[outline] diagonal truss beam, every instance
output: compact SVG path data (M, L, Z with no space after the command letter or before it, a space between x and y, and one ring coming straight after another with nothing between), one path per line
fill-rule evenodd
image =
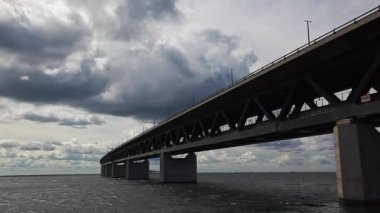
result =
M220 113L227 124L230 128L231 130L235 129L235 125L233 125L230 121L230 120L227 116L224 110L220 110L222 111Z
M237 128L240 130L244 127L245 122L247 118L246 119L247 115L247 112L252 100L247 100L244 104L244 106L239 119Z
M219 116L219 112L216 112L214 115L213 122L212 122L210 130L211 130L210 132L210 136L216 135L215 134L217 123L217 121Z
M254 99L253 99L264 115L269 119L267 120L275 120L275 117L273 113L271 112L273 111L267 110L267 109L262 103L259 99L258 97L254 97Z
M320 95L324 97L332 106L336 106L341 102L335 95L328 92L319 84L310 76L307 76L305 79L308 84Z
M292 105L292 101L294 98L296 90L300 82L300 81L295 82L297 83L293 83L287 96L283 106L279 115L279 118L282 119L286 118L290 110Z
M370 85L369 85L371 78L375 72L375 71L379 69L380 63L380 53L379 53L372 62L362 78L356 88L353 88L353 90L350 94L348 98L348 102L354 102L358 101L359 97L365 92L370 89Z

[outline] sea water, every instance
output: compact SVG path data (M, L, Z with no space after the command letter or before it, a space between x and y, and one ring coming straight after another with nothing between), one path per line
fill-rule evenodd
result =
M103 212L247 212L380 212L380 207L346 207L338 204L335 173L216 173L198 174L198 184L163 184L159 182L159 174L153 173L150 180L142 181L130 181L123 179L114 179L102 177L98 175L17 176L13 177L0 177L0 212Z

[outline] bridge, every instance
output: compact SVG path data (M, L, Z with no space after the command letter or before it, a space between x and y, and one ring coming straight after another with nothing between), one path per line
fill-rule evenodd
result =
M149 179L149 158L160 157L160 181L165 182L197 182L197 164L194 152L246 145L332 133L334 134L337 173L338 197L341 202L356 202L363 203L380 201L380 135L376 128L380 126L380 6L379 6L291 52L210 96L206 99L154 126L141 134L118 146L100 159L101 175L108 177L134 179ZM179 154L188 154L183 158L171 157Z

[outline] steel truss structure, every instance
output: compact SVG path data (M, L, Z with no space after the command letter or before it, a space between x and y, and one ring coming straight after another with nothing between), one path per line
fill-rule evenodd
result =
M311 42L307 47L296 51L261 71L242 80L221 92L141 134L106 154L101 160L101 164L124 161L130 159L144 159L158 156L162 153L178 154L199 151L267 142L330 133L338 120L349 118L379 126L380 120L380 16L379 7L371 12L327 36Z

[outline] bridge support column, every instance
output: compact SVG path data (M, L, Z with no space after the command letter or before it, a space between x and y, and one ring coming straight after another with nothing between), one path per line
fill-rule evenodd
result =
M197 183L197 167L196 156L194 153L190 153L184 158L172 158L171 154L162 153L160 157L160 178L161 182L168 183L177 183L175 182L184 183Z
M380 134L372 125L359 123L352 123L346 120L345 122L338 122L337 126L334 127L334 135L336 159L337 178L338 190L338 196L341 203L350 204L348 203L365 204L380 203Z
M100 175L104 177L105 175L105 165L101 165L101 172L100 173L102 174Z
M108 164L106 164L105 167L105 177L111 177L112 173L112 164L110 163Z
M131 160L127 160L126 163L126 178L129 180L148 180L149 178L149 160L146 159L141 162Z
M113 162L112 165L112 178L126 178L126 163L124 163L120 165L117 164L119 163Z

